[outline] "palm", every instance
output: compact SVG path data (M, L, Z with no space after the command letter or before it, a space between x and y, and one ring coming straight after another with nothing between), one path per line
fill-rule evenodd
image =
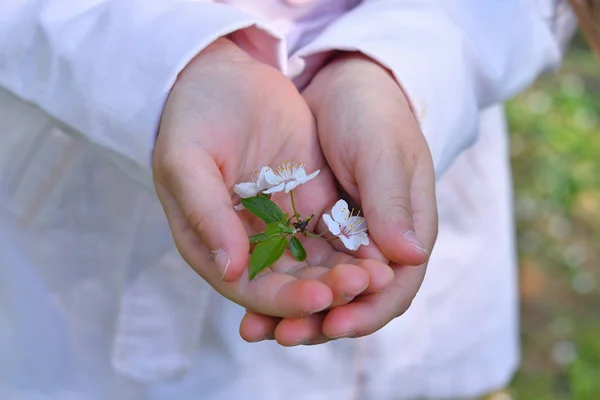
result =
M286 160L291 160L306 163L307 173L317 169L321 171L313 181L294 190L296 210L304 217L314 216L308 230L314 230L322 214L328 210L340 197L333 175L321 153L312 115L301 96L286 84L283 88L275 91L276 95L268 98L261 104L257 102L256 112L261 123L253 127L257 132L250 137L262 137L267 133L278 133L268 142L251 140L247 143L245 156L230 154L229 160L244 159L237 169L238 173L226 180L227 187L231 190L234 184L248 179L251 174L265 165L273 167ZM295 260L290 254L286 254L274 265L262 273L256 280L250 281L246 272L239 281L233 283L238 291L253 295L265 290L265 285L269 285L268 292L291 280L316 280L326 283L333 291L332 307L345 303L368 287L377 288L383 286L390 275L385 264L357 258L337 250L332 243L312 238L301 238L309 256L302 262ZM240 215L248 235L252 235L264 229L264 223L247 211L241 211ZM289 194L278 193L271 198L280 205L285 212L293 213ZM297 300L311 302L310 298L301 298ZM374 279L370 286L371 274ZM379 254L371 250L375 257Z

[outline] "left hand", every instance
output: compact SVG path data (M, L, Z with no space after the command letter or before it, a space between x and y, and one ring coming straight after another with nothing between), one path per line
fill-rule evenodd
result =
M335 338L365 336L377 331L408 309L423 280L428 259L437 235L437 216L434 173L430 152L403 91L388 70L361 54L345 54L325 66L315 77L303 94L316 119L319 138L322 150L339 183L355 203L360 205L369 225L369 235L390 261L395 275L393 283L381 292L360 296L350 303L318 314L299 318L277 319L248 311L240 325L240 334L246 341L255 341L270 334L282 345L322 343Z

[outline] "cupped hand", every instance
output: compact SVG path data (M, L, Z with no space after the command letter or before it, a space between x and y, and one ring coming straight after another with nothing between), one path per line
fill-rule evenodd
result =
M367 220L371 238L391 262L394 273L393 283L382 291L359 296L351 303L317 314L300 318L279 320L252 312L246 314L240 327L241 336L249 341L271 336L284 345L303 343L321 343L335 338L364 336L375 332L406 311L417 293L424 278L427 262L437 236L437 215L434 171L428 146L402 90L388 70L361 54L345 54L323 67L303 93L316 119L319 139L323 153L337 180L353 202L360 206Z
M335 250L329 243L316 239L304 240L309 256L303 263L286 256L250 282L247 271L249 252L248 236L261 229L263 223L246 211L238 212L233 209L232 189L236 183L248 180L253 172L265 165L274 166L284 159L305 162L309 171L320 169L320 174L312 181L296 189L296 200L299 211L305 215L316 214L315 222L324 210L332 205L338 197L334 179L322 156L316 134L314 119L304 100L290 81L275 69L256 61L227 39L219 39L199 54L180 74L168 98L162 117L153 158L153 173L156 190L166 215L177 248L187 263L219 293L244 307L266 315L281 317L299 317L345 303L366 290L379 290L391 282L392 273L376 246L365 248L359 258Z

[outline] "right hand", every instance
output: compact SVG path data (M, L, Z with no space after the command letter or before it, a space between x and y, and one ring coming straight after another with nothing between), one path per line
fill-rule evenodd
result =
M281 345L295 345L301 337L303 342L313 344L344 337L354 337L372 334L406 311L417 293L424 278L429 255L437 236L438 224L433 163L427 143L410 108L408 99L389 71L373 60L359 53L344 53L333 59L317 73L303 94L316 119L322 151L335 176L354 203L360 206L367 220L371 238L390 261L395 274L393 283L383 291L366 296L360 296L352 303L314 315L278 321L255 313L246 313L240 328L241 336L250 341L272 334Z
M248 180L252 172L266 165L274 166L284 160L305 161L309 173L319 168L322 172L310 183L295 190L297 207L302 215L315 214L314 223L339 198L334 179L321 153L311 112L291 82L276 69L256 61L227 39L219 39L200 53L180 74L165 105L154 153L153 171L156 190L167 217L176 246L184 259L199 275L224 296L254 312L279 317L297 317L344 304L365 291L380 291L392 281L393 273L375 246L369 246L356 254L360 259L335 250L329 243L314 238L303 241L309 256L303 264L285 255L270 269L249 281L246 267L249 260L248 235L255 233L262 222L248 212L234 212L231 195L234 184Z

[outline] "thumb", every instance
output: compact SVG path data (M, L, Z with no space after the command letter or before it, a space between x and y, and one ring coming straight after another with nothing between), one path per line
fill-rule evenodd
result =
M244 270L248 260L249 245L244 227L232 204L229 192L219 169L207 153L189 152L175 157L155 157L154 178L158 194L168 219L176 244L184 259L204 278L210 282L216 276L214 266L218 269L221 280L232 281L239 279ZM205 246L210 253L210 258L215 264L209 265L191 255L198 253L189 249L190 243ZM186 233L195 235L199 240L182 240Z
M425 246L415 230L413 215L411 184L413 171L407 169L404 160L400 157L401 152L391 151L389 146L378 158L378 162L374 163L370 160L357 160L356 179L360 194L361 203L368 225L369 233L382 251L391 261L405 265L421 265L428 260L431 249ZM427 184L419 186L427 190Z

